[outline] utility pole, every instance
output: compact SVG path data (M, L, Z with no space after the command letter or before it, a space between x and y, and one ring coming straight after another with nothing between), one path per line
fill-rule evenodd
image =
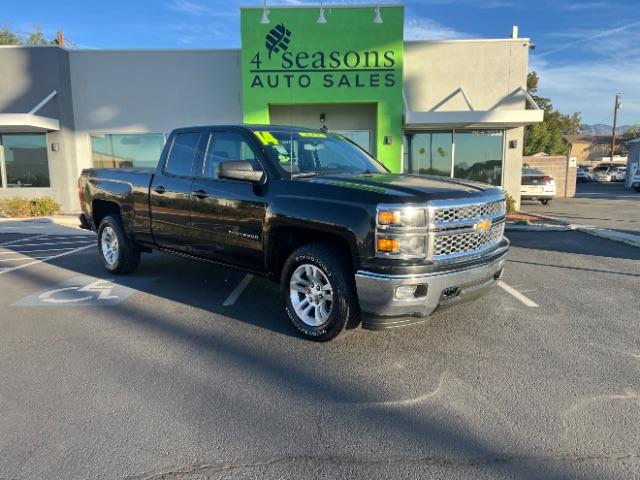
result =
M614 153L616 136L617 118L617 114L619 109L621 108L620 93L618 93L615 98L614 109L614 115L612 135L611 142L610 161L613 162Z

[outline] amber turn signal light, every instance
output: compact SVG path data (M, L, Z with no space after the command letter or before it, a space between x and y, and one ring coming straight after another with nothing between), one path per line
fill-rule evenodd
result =
M388 225L399 224L401 219L401 212L398 210L382 210L378 212L378 224L383 225Z
M392 238L377 238L377 251L383 253L399 253L399 243L398 239Z

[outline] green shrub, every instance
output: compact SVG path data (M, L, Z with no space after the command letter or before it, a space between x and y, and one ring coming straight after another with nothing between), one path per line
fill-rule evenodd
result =
M46 216L55 214L60 212L60 205L51 198L49 197L44 197L30 200L25 198L16 197L4 200L0 200L0 213L10 217L19 217Z
M516 211L515 208L516 203L514 198L508 193L505 190L504 193L506 200L507 214L513 213Z

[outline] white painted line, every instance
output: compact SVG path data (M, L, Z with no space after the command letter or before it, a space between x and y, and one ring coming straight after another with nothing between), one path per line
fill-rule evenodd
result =
M253 278L253 274L246 274L245 276L223 303L223 306L229 306L234 305L237 300L247 286Z
M62 241L58 242L44 242L40 243L22 244L15 244L12 246L17 247L21 247L40 246L61 245L67 245L83 243L87 243L86 241L82 240L75 240L77 241L66 242Z
M31 260L38 259L46 258L46 256L42 256L32 257L26 256L28 257L19 257L11 258L5 259L7 258L0 259L0 262L19 261Z
M500 287L527 306L530 307L539 307L539 305L515 289L502 281L498 279L497 283Z
M91 245L83 246L78 248L55 255L36 260L32 262L17 266L5 269L0 271L0 275L16 270L40 263L57 258L71 254L89 248L93 248L94 246L93 244Z
M66 246L68 247L58 248L43 249L21 250L9 250L5 252L0 252L0 256L1 255L16 253L22 253L41 252L54 251L69 250L75 248L71 246ZM79 246L92 245L95 243L92 243L90 244L79 245Z
M30 236L26 238L22 238L7 242L0 244L0 246L10 245L16 243L23 241L28 241L47 236L46 234L42 234L40 235Z

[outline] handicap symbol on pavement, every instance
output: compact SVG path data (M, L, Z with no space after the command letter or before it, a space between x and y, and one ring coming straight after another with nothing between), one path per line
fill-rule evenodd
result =
M40 306L49 305L64 306L81 305L102 306L115 305L120 303L129 297L139 289L149 284L155 278L130 277L124 280L127 284L116 283L111 280L88 276L78 276L65 281L59 284L26 297L12 304L18 306Z

